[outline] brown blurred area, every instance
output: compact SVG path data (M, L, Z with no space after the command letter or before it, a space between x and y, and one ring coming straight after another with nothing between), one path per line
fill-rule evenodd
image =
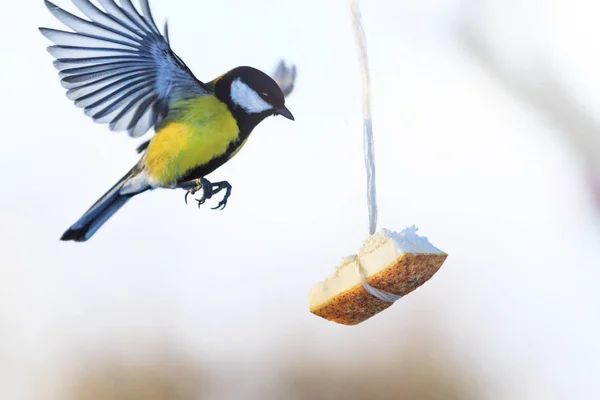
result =
M298 400L318 399L329 400L355 399L360 400L366 399L397 400L405 399L424 400L450 399L473 400L483 398L479 392L475 371L463 369L440 345L427 336L427 331L415 332L406 348L390 349L383 359L380 355L358 357L350 363L337 363L332 360L302 360L297 364L290 363L287 369L280 376L285 395L281 397Z
M155 355L125 360L119 357L106 357L101 360L87 360L75 364L76 369L70 374L65 386L64 400L193 400L206 398L208 383L206 372L197 363L180 353L162 351Z
M160 351L151 356L138 356L125 360L119 355L77 361L64 386L64 393L60 398L66 400L185 400L245 398L302 400L307 399L340 400L344 399L413 400L461 399L472 400L485 398L479 385L481 377L473 366L456 359L446 345L435 339L436 325L431 321L421 320L420 324L411 329L402 346L392 341L384 352L379 344L366 343L353 354L342 354L336 359L315 350L310 342L300 343L294 340L281 347L281 356L271 370L272 378L251 383L256 377L251 373L240 373L234 369L222 371L208 362L200 364L182 352ZM249 392L244 391L249 385L255 387ZM256 363L256 368L261 368L261 363Z

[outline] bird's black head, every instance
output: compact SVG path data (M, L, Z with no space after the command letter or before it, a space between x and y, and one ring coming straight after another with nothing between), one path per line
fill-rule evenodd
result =
M285 106L285 98L280 88L274 80L266 74L252 67L242 66L230 71L217 80L215 87L215 94L222 101L226 103L232 113L241 124L252 129L266 117L274 115L280 115L294 121L293 115Z

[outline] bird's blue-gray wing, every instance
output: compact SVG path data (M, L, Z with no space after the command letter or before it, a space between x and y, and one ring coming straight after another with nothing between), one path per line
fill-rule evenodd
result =
M141 14L129 0L121 0L119 5L113 0L98 0L102 10L88 0L72 0L75 5L88 19L81 18L66 11L46 0L46 5L52 14L73 32L44 28L40 28L41 33L55 43L47 49L55 59L54 64L59 71L62 85L67 89L67 95L78 106L84 108L86 114L99 123L108 123L112 130L128 132L130 136L137 137L144 135L150 128L159 125L173 102L185 98L208 94L209 90L203 83L196 79L189 69L171 49L167 40L161 34L154 21L147 0L140 0Z
M297 71L296 66L292 64L290 67L287 66L284 60L280 60L280 61L272 75L272 77L280 87L285 97L290 96L295 86L296 77Z

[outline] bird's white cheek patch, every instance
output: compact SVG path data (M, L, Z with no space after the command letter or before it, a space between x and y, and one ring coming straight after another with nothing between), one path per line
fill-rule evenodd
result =
M271 105L260 97L257 92L252 89L238 78L233 81L231 88L231 98L233 103L239 106L247 112L250 113L260 113L273 108Z

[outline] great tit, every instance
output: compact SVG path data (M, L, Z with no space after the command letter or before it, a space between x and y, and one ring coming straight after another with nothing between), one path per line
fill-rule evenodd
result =
M216 208L224 208L231 193L231 186L227 181L211 183L205 177L228 161L243 147L254 128L267 117L277 114L294 121L292 113L285 107L285 97L279 85L265 73L248 66L237 67L207 83L199 81L170 47L167 25L162 35L156 25L147 0L140 0L141 14L129 0L121 0L119 5L113 0L99 0L103 10L88 0L72 0L77 7L89 20L78 17L47 1L46 5L52 14L74 32L40 28L41 33L55 44L48 48L69 98L96 122L109 124L111 130L126 131L133 137L140 137L154 127L155 135L138 149L142 155L140 161L62 235L61 240L83 242L88 240L108 219L134 196L158 188L182 188L192 195L202 189L202 197L197 200L199 205L221 190L226 192Z

